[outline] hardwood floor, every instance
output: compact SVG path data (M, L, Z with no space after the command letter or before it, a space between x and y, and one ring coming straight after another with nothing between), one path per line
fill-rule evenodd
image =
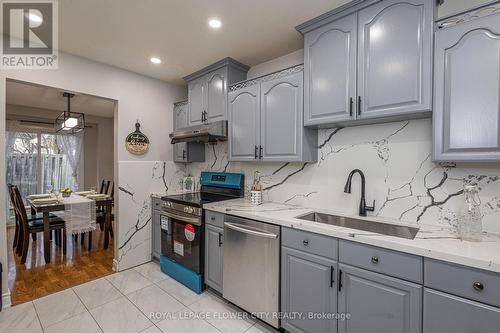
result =
M87 250L88 241L86 237L83 247L79 238L77 242L73 241L72 237L68 237L67 255L63 256L61 248L55 245L55 241L51 241L51 261L47 266L44 261L43 242L43 235L39 233L37 242L30 241L30 245L25 265L20 264L21 257L16 255L12 248L15 230L13 226L7 228L8 252L8 284L11 294L12 305L26 302L112 273L113 251L113 244L112 239L107 250L103 250L104 234L98 227L93 233L92 252Z

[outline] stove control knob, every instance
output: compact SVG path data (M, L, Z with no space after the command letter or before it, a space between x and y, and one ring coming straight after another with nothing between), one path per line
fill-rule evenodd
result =
M170 202L165 202L165 207L170 208L172 207L172 203Z

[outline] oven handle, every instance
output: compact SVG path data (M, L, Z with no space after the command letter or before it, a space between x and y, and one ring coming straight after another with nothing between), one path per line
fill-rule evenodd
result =
M196 217L189 217L181 215L176 214L171 212L165 211L164 210L162 214L170 218L176 219L181 221L184 222L190 223L199 226L201 226L201 223L200 218Z
M257 231L241 227L241 225L228 222L225 222L224 225L230 229L247 234L255 236L267 238L276 239L278 238L278 235L271 233Z

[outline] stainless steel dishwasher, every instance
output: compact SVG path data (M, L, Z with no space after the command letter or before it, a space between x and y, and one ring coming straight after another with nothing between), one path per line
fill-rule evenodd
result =
M234 304L251 313L257 313L264 314L259 318L278 329L279 322L277 315L279 308L280 239L280 226L274 225L252 220L226 215L224 227L223 297Z

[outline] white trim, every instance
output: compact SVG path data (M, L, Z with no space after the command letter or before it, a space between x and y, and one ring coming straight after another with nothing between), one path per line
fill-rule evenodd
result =
M2 295L2 309L8 308L11 307L12 303L11 302L11 294L9 288L7 288L7 292L3 294Z

